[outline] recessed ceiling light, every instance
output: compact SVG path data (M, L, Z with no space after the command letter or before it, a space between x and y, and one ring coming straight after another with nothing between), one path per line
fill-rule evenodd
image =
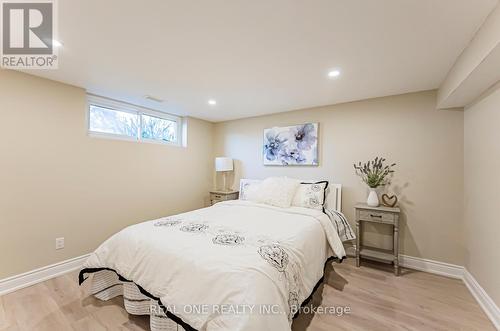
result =
M215 101L217 100L211 99L209 101L208 99L208 104L211 105L216 105L217 102Z
M148 100L160 103L163 103L164 101L165 100L149 95L145 95L144 98Z
M64 45L59 41L54 39L52 42L53 46L56 47L61 47Z
M331 78L336 78L340 76L340 70L336 69L329 71L328 73L328 77Z

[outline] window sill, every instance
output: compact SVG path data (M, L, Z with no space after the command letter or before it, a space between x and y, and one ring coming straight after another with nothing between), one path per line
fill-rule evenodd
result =
M136 138L119 135L105 133L95 132L91 132L89 131L87 135L92 138L108 139L115 140L130 142L139 143L145 143L159 145L175 147L181 147L185 148L187 146L183 146L177 142L168 142L149 139L138 139Z

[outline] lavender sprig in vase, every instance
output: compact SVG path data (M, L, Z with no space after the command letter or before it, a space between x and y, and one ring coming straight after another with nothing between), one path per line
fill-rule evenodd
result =
M383 165L386 159L381 157L376 157L374 160L363 163L354 164L354 166L356 173L368 186L370 190L367 201L368 206L375 207L379 206L379 201L376 189L389 183L388 176L395 172L391 169L397 164L394 163L390 165Z

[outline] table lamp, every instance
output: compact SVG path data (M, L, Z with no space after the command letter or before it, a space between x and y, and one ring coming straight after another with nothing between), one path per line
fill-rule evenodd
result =
M226 173L229 171L233 171L233 159L228 157L216 157L215 160L215 168L216 172L223 172L223 183L224 183L223 187L223 191L230 191L226 186Z

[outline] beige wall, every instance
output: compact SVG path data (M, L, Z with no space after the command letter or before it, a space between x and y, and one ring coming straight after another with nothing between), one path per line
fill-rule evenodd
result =
M464 260L463 205L463 111L436 111L436 91L423 92L368 100L337 105L219 123L215 125L214 147L217 155L226 155L236 159L236 181L240 178L262 178L275 175L284 175L306 179L326 179L343 184L343 210L352 223L354 214L353 205L359 201L366 201L367 189L354 173L352 162L368 160L380 155L397 164L395 177L388 191L398 193L403 211L403 221L401 237L401 253L414 256L463 265ZM264 127L298 124L306 122L320 122L319 143L320 167L266 167L262 165L262 137ZM382 230L370 228L366 237L368 243L390 246L390 239L387 235L387 229Z
M465 132L464 138L465 210L465 223L467 248L465 266L494 301L500 306L500 253L499 244L500 226L499 213L497 209L500 205L500 114L500 86L481 100L465 110L464 121Z
M201 207L207 203L207 192L212 187L213 154L233 156L236 160L236 177L262 178L273 175L286 175L299 178L316 179L326 178L344 185L343 206L345 214L352 220L354 202L366 200L366 188L354 174L351 163L382 155L397 163L396 175L388 191L398 193L403 211L402 241L401 253L458 264L464 264L463 197L463 111L437 111L435 105L436 93L432 91L381 98L214 124L189 118L188 147L184 148L87 137L85 123L85 91L79 88L11 71L0 71L1 128L0 151L0 279L6 277L90 252L105 239L126 225L161 216ZM320 123L320 167L262 167L262 131L265 127L301 123L314 120ZM388 229L369 228L366 238L369 243L390 247ZM54 248L55 237L66 237L66 248L57 252Z
M213 124L204 121L188 119L188 148L94 138L88 137L86 133L86 95L83 89L11 71L0 70L0 269L0 279L63 260L91 252L105 239L127 225L161 216L202 207L206 201L208 191L212 186L213 163L212 139ZM55 250L55 237L65 237L66 247L62 250Z

